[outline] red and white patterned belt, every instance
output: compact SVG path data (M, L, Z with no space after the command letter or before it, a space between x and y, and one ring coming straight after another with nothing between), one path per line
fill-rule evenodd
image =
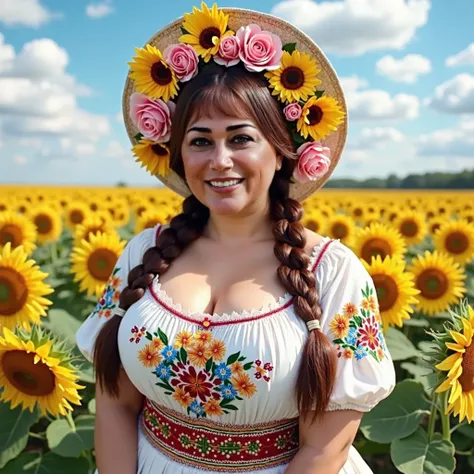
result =
M158 405L146 398L141 420L143 430L149 441L158 449L174 460L204 470L219 472L241 472L266 469L290 462L298 450L298 418L282 420L266 424L248 425L229 425L202 418L192 418Z

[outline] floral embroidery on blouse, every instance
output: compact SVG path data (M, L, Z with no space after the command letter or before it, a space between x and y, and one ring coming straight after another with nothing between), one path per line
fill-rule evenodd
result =
M334 337L333 341L338 351L338 357L346 359L353 359L360 360L367 356L373 357L378 363L384 359L387 349L382 329L380 315L377 301L374 294L374 289L367 283L366 288L362 290L363 299L359 307L350 301L344 305L342 313L336 314L330 323L329 327Z
M109 318L113 315L113 311L119 301L120 296L120 292L119 288L122 282L120 278L116 275L120 270L120 268L115 268L112 274L109 278L102 294L95 308L90 317L98 315L99 319L101 317Z
M155 384L164 389L166 395L171 395L182 407L186 408L188 415L199 417L220 416L233 410L238 410L238 402L251 397L257 392L257 386L252 380L248 372L253 370L255 379L262 379L269 383L273 366L268 362L263 364L261 360L250 361L239 352L226 356L226 344L221 340L215 339L210 331L202 330L193 334L185 330L178 333L174 341L170 342L168 336L159 329L152 334L145 329L135 326L131 329L132 335L129 342L138 342L137 337L145 337L149 342L138 351L138 358L143 367L154 369L152 373L160 380Z

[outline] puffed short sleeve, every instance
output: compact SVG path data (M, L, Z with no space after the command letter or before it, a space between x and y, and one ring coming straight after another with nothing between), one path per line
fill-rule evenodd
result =
M395 385L395 372L393 363L385 342L379 310L377 295L372 278L359 259L352 250L338 241L332 241L316 269L316 276L320 293L320 302L323 312L321 320L322 330L333 343L337 351L338 361L337 377L328 410L350 409L365 412L369 411L390 394Z
M92 362L95 341L99 332L106 322L114 315L114 311L118 306L121 292L127 285L128 275L131 269L142 263L142 259L146 249L153 245L157 228L153 229L146 229L132 238L127 244L117 261L113 271L107 282L103 292L97 303L96 307L79 328L75 335L76 344L81 352L88 361Z

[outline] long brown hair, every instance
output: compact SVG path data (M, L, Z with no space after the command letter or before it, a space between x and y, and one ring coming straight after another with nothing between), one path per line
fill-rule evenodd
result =
M280 282L292 296L295 313L305 322L321 318L321 311L314 273L308 267L310 258L304 250L306 243L305 230L301 222L303 210L299 202L289 197L290 180L295 164L294 146L285 124L282 110L276 100L272 97L266 80L262 74L250 73L240 66L227 68L210 63L197 76L185 85L180 94L173 118L173 126L170 146L171 154L170 167L185 180L181 149L187 125L194 116L211 116L216 113L228 116L251 117L265 137L283 157L281 169L276 172L269 189L270 212L275 240L274 253L281 263L277 271ZM126 310L143 296L147 287L158 274L162 275L185 248L201 236L209 218L209 209L191 194L183 203L183 212L171 219L169 227L161 232L155 246L145 252L142 263L131 270L128 276L128 285L121 293L119 306ZM327 408L334 384L337 360L331 341L320 331L313 331L308 334L299 369L296 387L297 402L301 413L306 414L311 410L315 410L315 417L321 415ZM117 335L121 317L114 315L103 327L96 340L94 358L98 382L112 397L119 394L118 380L120 368L120 359L117 344Z

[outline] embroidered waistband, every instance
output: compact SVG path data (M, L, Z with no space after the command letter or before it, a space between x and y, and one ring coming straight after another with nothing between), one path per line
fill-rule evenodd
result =
M290 462L298 450L298 419L281 420L273 423L243 426L224 424L201 418L191 418L160 406L146 399L142 415L142 428L149 441L157 448L175 461L205 470L219 472L242 472L273 467Z

